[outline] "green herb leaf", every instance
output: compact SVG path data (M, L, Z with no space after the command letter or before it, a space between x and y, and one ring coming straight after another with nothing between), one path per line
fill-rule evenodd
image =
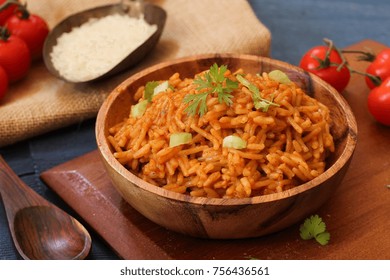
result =
M131 111L131 116L137 118L142 116L146 110L148 102L148 100L143 100L139 102L136 105L132 106Z
M186 109L184 110L190 115L194 115L198 112L197 111L199 107L199 115L202 116L206 113L207 109L206 100L209 93L205 92L206 93L192 94L186 95L183 100L183 102L188 103L190 103Z
M315 240L322 245L326 245L329 241L330 239L330 235L326 230L326 225L318 215L313 215L309 218L305 219L304 223L300 226L300 235L303 240L308 240L313 238L317 239Z
M290 84L291 82L291 81L287 75L283 72L280 70L274 70L270 72L269 71L268 75L270 78L283 84Z
M300 230L300 235L303 240L308 240L313 238L314 236L313 237L312 233L308 227L301 225Z
M168 81L164 81L154 88L153 92L153 96L154 96L162 92L165 92L169 87L169 83Z
M307 219L305 220L304 225L307 228L313 233L313 237L314 236L325 231L326 229L326 225L318 215L314 215Z
M180 132L178 133L174 133L170 135L170 138L169 147L173 147L189 143L192 139L192 134L190 133L184 132Z
M241 75L237 75L236 77L239 82L244 86L246 87L252 92L253 96L254 105L256 109L261 109L263 112L267 112L270 106L281 106L278 104L273 102L273 99L269 100L261 97L260 91L257 87L242 76Z
M328 243L330 239L330 233L328 232L324 232L322 233L321 233L315 236L316 241L322 245L324 245L328 244Z
M228 135L230 136L226 136L223 140L223 147L230 148L238 149L242 149L246 148L247 144L247 142L240 137L238 136L232 135Z
M194 115L198 112L200 116L204 115L207 111L207 106L206 102L209 94L217 94L218 100L221 103L225 103L230 106L233 102L232 101L233 96L230 93L238 87L238 83L229 79L224 76L227 70L227 66L223 64L220 68L215 62L210 68L204 75L204 77L200 76L194 79L194 84L198 85L197 90L203 92L195 94L186 95L182 102L189 104L185 111L190 115Z
M159 82L157 81L149 81L151 82L147 82L145 86L144 97L148 102L152 102L152 99L154 94L154 90L158 85L159 87Z
M220 68L215 62L210 68L209 72L208 73L210 76L212 82L218 83L222 83L224 80L225 79L224 75L227 70L227 66L226 65L222 65Z

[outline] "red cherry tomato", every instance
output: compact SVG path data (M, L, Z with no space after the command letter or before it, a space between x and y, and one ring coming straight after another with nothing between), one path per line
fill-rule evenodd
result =
M40 17L37 15L27 13L21 13L15 14L11 16L6 20L5 24L12 35L17 36L24 40L29 48L32 60L36 60L42 58L42 51L45 40L49 32L48 24Z
M342 67L339 72L336 66L330 65L326 65L327 61L325 59L329 48L326 46L316 46L311 49L304 54L301 60L299 65L301 68L318 76L328 83L341 93L344 90L348 83L350 79L350 73L347 67ZM332 64L338 64L338 65L342 63L342 59L339 54L336 50L332 49L329 55L329 63ZM325 65L321 65L321 63L319 60L323 61Z
M390 77L390 48L386 48L377 54L374 61L367 67L366 71L367 73L372 75L377 76L383 81L388 77ZM366 77L366 82L369 88L372 89L377 86L369 77Z
M379 122L385 125L390 126L390 76L385 80L384 80L380 86L376 87L370 91L367 101L368 109L372 116Z
M5 22L9 16L13 15L18 5L12 4L5 9L1 11L0 12L0 26L3 26ZM0 0L0 6L1 6L8 0Z
M25 77L30 67L31 63L31 59L29 50L25 42L17 36L12 35L10 36L0 37L0 64L6 72L10 83L17 81Z
M8 78L6 72L3 67L0 66L0 100L4 97L7 91L8 87Z

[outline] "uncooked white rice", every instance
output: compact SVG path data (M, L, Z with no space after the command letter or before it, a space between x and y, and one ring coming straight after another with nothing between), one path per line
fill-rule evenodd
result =
M151 25L146 22L143 17L139 18L134 18L126 15L114 14L99 19L93 18L79 27L72 29L71 32L62 34L58 39L56 44L53 48L51 55L53 65L63 77L75 82L81 82L93 79L107 72L150 37L157 29L157 25Z

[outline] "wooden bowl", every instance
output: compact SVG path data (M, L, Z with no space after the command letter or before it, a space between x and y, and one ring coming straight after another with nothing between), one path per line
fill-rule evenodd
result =
M276 232L302 220L312 214L332 196L345 175L355 148L357 139L357 127L355 118L349 106L342 96L331 86L317 77L289 64L268 58L248 55L220 54L194 56L159 64L144 70L132 76L119 85L109 96L102 106L97 116L96 131L97 145L108 174L117 190L130 205L150 220L168 229L188 235L197 237L217 239L230 239L256 237ZM327 168L325 172L311 181L281 193L241 199L227 199L197 198L175 193L147 183L129 171L115 159L107 139L109 128L120 121L129 114L130 107L134 101L132 97L137 88L149 81L167 79L176 72L181 73L181 78L192 77L196 73L209 69L214 62L220 65L226 65L233 71L241 67L248 73L260 73L278 69L284 72L310 95L326 105L330 108L332 121L331 132L335 141L335 151L327 160Z

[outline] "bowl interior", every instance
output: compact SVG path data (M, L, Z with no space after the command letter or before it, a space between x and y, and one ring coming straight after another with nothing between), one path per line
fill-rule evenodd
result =
M299 68L286 63L268 58L249 55L217 54L213 54L180 59L169 63L161 63L136 74L126 80L114 90L100 110L98 116L96 134L99 148L106 160L117 169L132 182L160 195L166 196L181 200L203 203L213 203L213 199L193 198L163 190L141 180L121 166L112 155L112 151L107 141L108 129L128 116L131 105L135 103L132 95L140 86L145 85L148 81L168 79L173 74L178 72L182 78L191 77L195 74L208 69L215 62L219 65L227 65L230 70L234 71L240 68L244 69L246 73L256 73L269 72L277 68L284 72L308 94L326 105L330 108L332 121L331 130L335 143L335 152L330 155L327 160L327 170L320 176L304 184L281 193L244 199L228 199L227 204L240 204L244 202L251 203L258 203L276 200L303 192L323 182L337 172L351 157L356 144L357 127L355 119L348 104L340 94L332 87L317 77Z

